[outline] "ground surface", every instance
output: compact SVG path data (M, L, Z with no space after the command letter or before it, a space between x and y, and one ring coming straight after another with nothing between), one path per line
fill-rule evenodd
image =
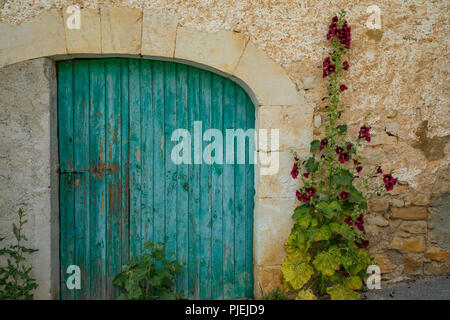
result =
M370 290L360 295L363 299L365 295L368 300L450 300L450 275L445 276L425 277L408 280L384 286L381 283L382 289L378 290Z

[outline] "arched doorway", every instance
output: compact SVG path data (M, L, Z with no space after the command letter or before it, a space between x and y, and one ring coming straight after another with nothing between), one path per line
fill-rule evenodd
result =
M117 292L112 285L112 280L129 258L141 252L146 241L164 242L167 258L178 260L184 269L177 280L177 292L188 298L205 299L223 299L253 297L253 239L254 171L247 152L245 164L217 164L195 163L194 122L201 121L203 129L215 128L225 133L225 129L252 129L255 125L255 107L244 90L231 80L207 71L178 63L152 60L108 58L58 62L58 123L60 166L60 227L61 299L114 298ZM187 129L192 135L191 144L192 164L174 164L170 154L177 142L172 140L172 134L178 128ZM81 270L81 290L69 290L65 284L67 277L65 271L69 265L78 265Z

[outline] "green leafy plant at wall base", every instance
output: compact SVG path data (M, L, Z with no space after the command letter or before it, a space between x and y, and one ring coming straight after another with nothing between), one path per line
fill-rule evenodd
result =
M29 240L23 234L23 226L29 221L25 220L25 214L22 209L19 209L18 214L19 221L18 225L13 224L13 232L15 239L15 244L4 248L0 249L0 257L5 257L5 261L1 261L3 266L6 261L6 266L0 267L0 300L12 300L33 299L32 291L38 287L34 278L31 277L32 266L28 267L24 264L26 254L30 254L39 250L27 248L23 245L23 241ZM0 238L0 242L4 240L4 238Z
M291 173L292 178L301 180L301 186L296 192L296 197L302 203L294 210L293 217L295 222L285 246L286 256L281 268L286 289L296 292L298 300L310 300L329 297L333 300L355 300L360 298L357 290L361 289L368 265L375 264L366 251L370 242L365 238L364 219L363 211L367 208L367 199L385 189L391 191L398 180L392 176L393 171L383 174L382 168L376 164L365 177L361 176L363 168L357 150L366 142L370 142L370 128L366 123L360 128L358 137L352 142L347 140L347 124L338 124L341 114L345 111L339 106L340 96L348 87L340 82L343 72L349 69L349 63L342 58L350 47L351 37L351 28L345 19L345 11L341 10L338 16L334 16L328 30L327 38L331 43L332 49L329 56L323 62L323 77L328 80L327 90L328 95L322 99L327 105L327 116L325 128L325 137L311 142L310 150L313 155L302 160L294 151L294 163ZM378 179L374 187L368 183L374 179Z
M181 267L177 261L168 261L164 255L164 249L161 243L155 245L151 242L144 243L144 249L150 252L142 254L130 260L128 264L124 265L121 272L113 279L113 284L126 291L118 297L118 299L139 300L168 300L181 299L182 297L174 292L174 280L177 274L181 272Z

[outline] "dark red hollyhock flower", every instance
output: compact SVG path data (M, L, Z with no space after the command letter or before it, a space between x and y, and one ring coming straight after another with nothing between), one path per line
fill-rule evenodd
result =
M296 179L298 177L299 173L297 162L295 162L291 171L291 175L293 179Z
M327 77L328 74L325 68L323 71L323 78Z
M342 200L344 200L342 201L348 200L349 196L349 193L345 191L342 191L339 195L338 197Z
M336 68L334 64L331 64L327 66L327 69L326 69L329 74L334 73Z
M340 87L340 91L342 92L348 89L349 88L345 87L347 86L342 84Z
M353 146L351 143L346 146L347 151L351 151Z
M299 201L302 201L302 195L299 191L298 189L296 192L296 196Z
M336 16L335 15L332 19L332 23L337 23L338 21L338 17Z
M382 174L383 172L381 168L381 166L378 166L377 170L377 174Z
M357 226L360 231L364 231L364 219L362 214L361 214L356 218L355 223L356 227Z
M327 68L328 66L328 64L329 66L331 62L331 58L329 57L328 57L323 61L323 68Z
M391 191L394 187L396 184L398 180L398 178L396 178L386 183L385 181L385 187L387 191ZM384 176L383 179L384 181Z
M302 197L303 202L308 203L310 202L310 196L305 193L302 193L301 197Z
M344 61L343 64L343 68L344 70L348 70L349 66L348 62L346 61Z
M362 248L367 248L369 244L369 241L367 240L362 240L361 242L357 242L357 241L354 242L357 247Z
M358 138L366 138L364 139L368 142L370 142L370 127L364 126L362 126L359 131L359 134Z
M358 159L353 159L354 164L357 165L360 163L356 160Z
M305 190L307 194L311 197L314 197L315 196L317 192L315 188L311 186L312 187L307 187Z
M362 166L358 166L357 165L356 170L359 174L362 170L363 169Z
M349 153L345 152L341 153L339 156L339 160L341 163L345 163L345 162L349 161Z
M344 150L342 147L338 146L335 150L337 154L341 154Z
M302 175L306 178L310 177L309 176L309 172L306 172Z
M389 191L393 190L394 186L394 184L390 182L389 182L385 184L385 187L387 191Z
M351 216L348 216L344 221L350 226L354 225L353 224L353 220Z
M328 142L327 138L324 138L323 140L322 138L319 149L320 151L324 149L323 148L328 144Z
M393 181L393 176L390 174L384 174L383 177L383 182L385 183L389 183Z

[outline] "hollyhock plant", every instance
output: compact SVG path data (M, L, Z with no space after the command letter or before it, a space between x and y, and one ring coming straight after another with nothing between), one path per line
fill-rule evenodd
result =
M360 126L357 136L347 138L347 125L339 121L344 110L340 105L341 94L348 94L347 87L341 80L349 66L349 62L343 59L351 43L351 28L345 18L343 9L338 15L332 18L326 37L329 41L332 48L322 62L323 74L327 82L327 94L322 101L326 100L327 117L324 136L311 142L311 155L304 158L294 152L294 164L290 175L300 183L296 196L299 203L293 214L294 225L286 244L286 257L281 268L286 290L297 291L297 299L314 299L318 297L336 299L360 299L359 293L369 265L374 263L366 251L370 241L366 240L364 214L367 209L367 200L376 194L392 190L397 183L397 178L393 176L393 170L384 172L380 165L372 166L364 164L365 169L363 174L362 156L358 153L362 146L370 141L370 127L367 123L368 115L364 118L364 123Z

